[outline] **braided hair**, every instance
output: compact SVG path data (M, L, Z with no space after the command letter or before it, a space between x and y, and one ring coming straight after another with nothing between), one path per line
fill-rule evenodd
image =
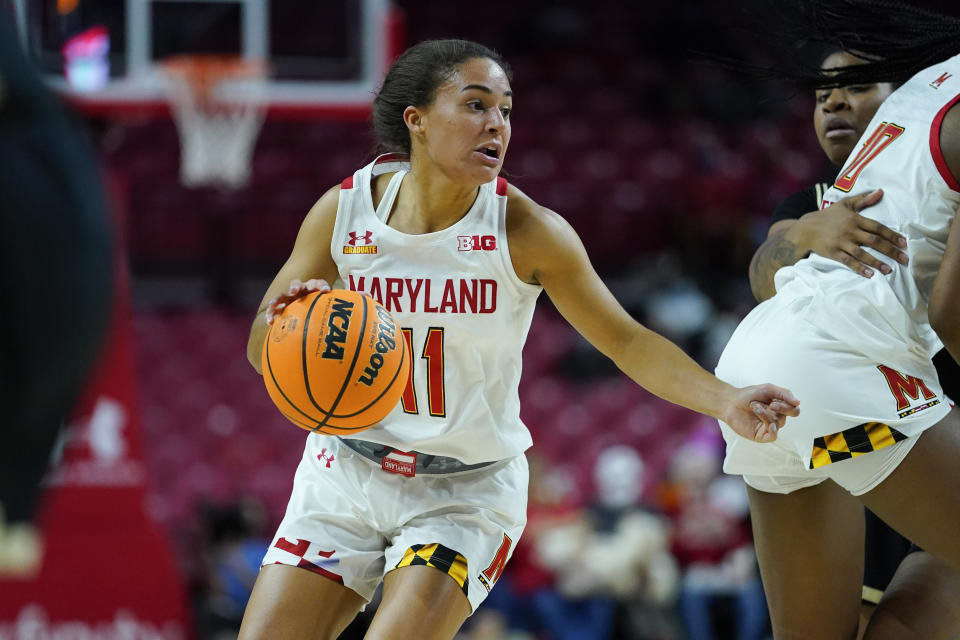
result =
M776 41L796 43L798 49L813 44L827 51L845 50L867 62L824 71L817 62L825 59L822 55L816 60L797 55L774 66L761 65L741 62L735 66L761 78L787 80L809 89L818 89L884 82L902 83L921 70L960 53L960 17L953 17L895 0L772 0L763 15L764 30Z

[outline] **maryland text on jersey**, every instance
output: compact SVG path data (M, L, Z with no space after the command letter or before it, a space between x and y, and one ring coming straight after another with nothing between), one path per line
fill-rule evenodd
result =
M498 287L497 281L493 279L435 278L397 278L373 276L363 276L355 277L350 273L348 280L350 289L370 295L390 312L417 312L459 314L488 314L496 312Z

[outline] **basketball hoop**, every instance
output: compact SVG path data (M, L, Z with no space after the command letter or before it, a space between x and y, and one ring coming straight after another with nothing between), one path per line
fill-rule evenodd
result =
M166 93L179 134L181 147L180 182L189 187L216 185L238 189L248 183L253 148L268 106L266 92L266 66L262 61L245 59L238 56L200 55L185 55L166 59L159 66L165 78Z

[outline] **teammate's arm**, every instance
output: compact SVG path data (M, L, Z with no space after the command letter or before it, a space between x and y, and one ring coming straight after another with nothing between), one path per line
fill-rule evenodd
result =
M247 358L257 371L261 373L261 350L269 328L268 316L280 311L286 303L309 292L329 288L327 283L335 281L338 272L330 250L339 197L340 187L336 186L327 191L308 212L301 226L292 252L267 289L251 328L247 348Z
M945 252L934 283L928 308L929 319L932 326L954 359L960 364L960 226L955 215L948 238ZM960 105L951 108L942 122L940 134L941 151L948 168L956 179L960 182Z
M593 269L582 243L568 223L555 213L537 205L513 187L508 210L508 240L515 270L522 280L542 285L556 307L571 325L637 383L666 400L723 420L742 436L758 441L772 441L787 415L797 415L796 401L789 391L769 385L739 389L721 381L703 369L674 344L635 321L616 300Z
M862 216L859 212L879 202L883 192L878 190L871 193L845 198L821 211L813 211L793 220L779 220L770 227L767 238L752 258L749 271L751 288L757 300L762 301L775 295L774 275L779 268L791 265L813 252L840 262L865 277L872 277L874 268L885 274L892 270L889 266L864 250L863 247L870 247L905 265L908 257L900 249L907 245L904 238L875 220Z

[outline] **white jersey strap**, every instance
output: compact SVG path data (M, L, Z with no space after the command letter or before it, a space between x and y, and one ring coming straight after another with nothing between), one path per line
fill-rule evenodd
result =
M376 209L375 214L378 219L385 224L387 223L390 213L391 212L402 181L407 171L403 170L399 170L392 177Z

